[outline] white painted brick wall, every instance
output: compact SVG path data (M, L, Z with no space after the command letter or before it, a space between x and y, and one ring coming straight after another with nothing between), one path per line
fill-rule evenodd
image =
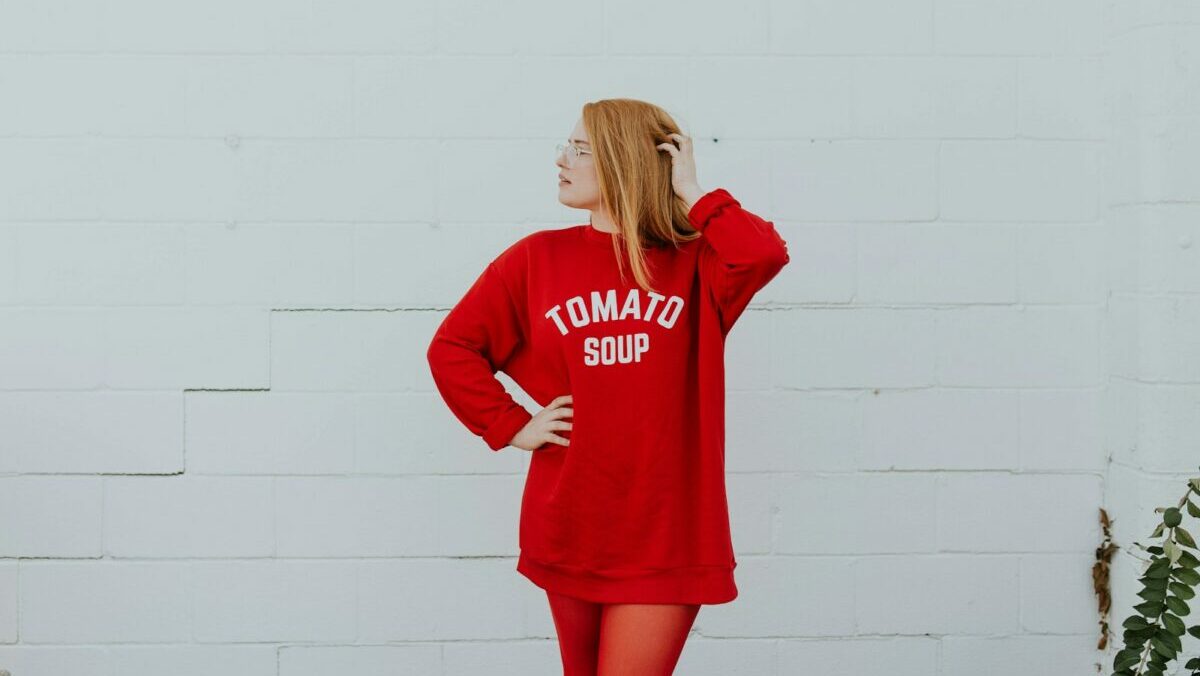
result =
M1090 568L1101 504L1115 517L1118 545L1142 538L1200 461L1192 441L1200 435L1200 189L1194 179L1200 147L1200 10L1188 0L915 0L714 2L258 2L158 3L15 0L0 6L0 667L16 675L224 676L560 674L545 594L514 572L524 454L490 452L447 413L427 372L423 349L440 319L488 260L523 233L587 220L556 203L551 152L588 100L627 95L665 105L695 138L702 185L727 188L782 230L794 262L759 295L728 344L728 476L741 597L701 612L677 673L760 676L807 673L932 675L1093 673L1100 654ZM1114 628L1134 604L1132 559L1116 555Z
M1116 520L1113 527L1117 543L1146 542L1160 517L1153 509L1174 504L1187 488L1181 478L1200 475L1200 455L1195 442L1200 425L1200 359L1194 345L1200 324L1198 239L1200 235L1200 190L1195 181L1197 140L1195 123L1200 111L1196 76L1200 55L1194 46L1200 38L1200 11L1192 2L1116 3L1109 37L1112 67L1107 77L1113 121L1106 180L1110 185L1105 231L1110 300L1105 324L1110 364L1104 396L1105 438L1110 463L1105 488L1105 501ZM1141 587L1135 580L1144 567L1130 555L1118 554L1112 574L1119 620L1130 613Z

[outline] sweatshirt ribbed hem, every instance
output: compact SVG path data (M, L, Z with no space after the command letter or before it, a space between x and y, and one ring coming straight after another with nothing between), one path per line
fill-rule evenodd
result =
M507 447L513 438L533 417L523 406L516 404L496 420L482 435L485 442L493 451L499 451Z
M655 603L716 605L731 602L739 595L734 576L735 561L731 566L690 566L615 577L601 575L578 568L540 562L522 551L517 564L517 571L544 590L599 603Z
M741 205L726 189L718 188L704 194L694 203L688 213L689 222L697 230L702 232L706 230L714 214L723 207L729 205Z

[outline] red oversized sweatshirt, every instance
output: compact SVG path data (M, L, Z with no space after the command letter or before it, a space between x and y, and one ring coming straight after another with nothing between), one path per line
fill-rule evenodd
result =
M494 451L503 449L533 416L508 393L494 373L503 371L543 408L560 395L573 395L572 429L555 432L569 440L569 446L547 443L532 452L521 503L518 571L542 589L599 602L721 604L737 597L724 472L725 410L724 339L753 296L789 262L786 244L771 223L748 211L723 188L704 194L690 209L688 219L703 236L684 244L645 248L653 290L638 287L625 260L625 281L621 281L611 235L586 224L528 234L507 248L491 262L438 327L426 354L435 384L454 415Z

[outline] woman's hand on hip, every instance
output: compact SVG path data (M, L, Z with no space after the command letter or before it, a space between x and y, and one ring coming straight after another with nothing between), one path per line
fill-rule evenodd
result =
M572 430L572 423L562 418L573 418L573 408L567 405L572 403L572 395L563 395L556 398L546 407L534 415L518 433L511 440L510 445L529 451L534 451L547 443L554 443L563 446L569 446L569 440L555 433L559 430Z

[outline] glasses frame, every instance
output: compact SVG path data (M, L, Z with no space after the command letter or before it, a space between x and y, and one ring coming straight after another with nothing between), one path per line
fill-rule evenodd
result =
M567 166L572 168L581 155L585 154L592 155L592 151L581 149L572 142L564 144L559 143L556 147L556 157L564 155L565 151L569 148L572 152L566 154Z

